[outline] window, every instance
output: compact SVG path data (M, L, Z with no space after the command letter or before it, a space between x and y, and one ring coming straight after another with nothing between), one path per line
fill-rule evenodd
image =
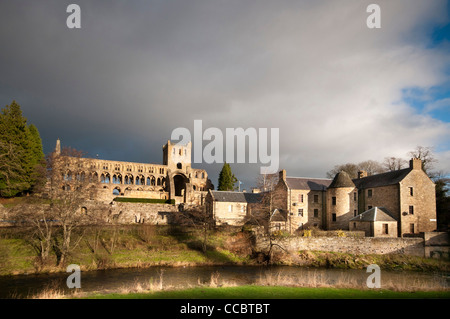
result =
M303 203L304 201L304 195L303 194L299 194L299 202Z
M232 205L229 205L228 210L230 212L232 212L232 207L233 209Z
M314 195L314 203L318 203L319 201L319 196L318 195Z
M354 217L357 216L357 210L354 210Z
M412 222L410 225L410 233L414 234L415 230L414 224Z
M357 201L357 194L355 191L353 194L354 195L353 198L354 196L354 201Z
M298 216L303 216L303 209L298 209Z
M409 214L413 215L414 213L414 206L409 206Z
M413 187L409 187L409 192L410 196L413 196Z
M372 209L373 206L369 205L368 204L368 209Z
M353 223L353 228L356 229L356 222Z
M333 213L332 216L332 221L335 222L336 222L337 219L336 214L337 213Z
M369 189L367 194L369 198L372 197L373 193L373 190L371 189Z
M317 218L319 213L318 210L319 209L314 209L314 217Z
M382 226L383 230L383 234L388 234L388 224L383 224Z
M332 197L332 205L336 205L336 197Z

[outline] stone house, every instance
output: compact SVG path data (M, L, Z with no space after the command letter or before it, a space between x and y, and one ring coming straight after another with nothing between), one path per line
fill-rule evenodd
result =
M326 217L327 187L333 182L329 179L297 177L290 177L286 176L286 171L282 170L279 174L279 181L275 189L279 197L284 198L278 206L287 212L288 224L288 228L290 232L309 227L322 227L324 223L323 221Z
M290 232L307 227L318 227L327 230L333 230L338 229L349 230L349 223L352 218L374 207L384 207L397 222L397 236L415 236L421 233L436 230L436 208L435 185L423 170L421 159L411 159L409 168L368 176L366 172L360 171L357 179L350 179L347 173L343 172L338 173L333 180L298 177L287 177L285 169L280 172L278 184L276 188L280 190L279 194L284 200L280 208L287 210L289 228Z
M436 207L435 184L422 169L422 161L413 157L408 168L376 175L366 176L366 172L360 172L359 177L353 181L358 190L358 212L363 212L371 208L378 206L385 207L391 214L398 224L398 236L405 236L418 235L419 233L435 231L437 226L436 215Z
M250 215L253 207L261 202L261 199L264 193L252 193L228 191L219 191L209 190L205 198L206 212L214 221L217 226L223 225L242 226L246 221L246 217Z
M349 224L349 231L364 231L366 237L397 237L397 221L392 217L390 212L386 208L382 207L374 207L350 219Z

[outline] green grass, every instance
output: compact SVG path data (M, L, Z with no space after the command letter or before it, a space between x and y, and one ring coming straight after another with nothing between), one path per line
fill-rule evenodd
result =
M354 289L320 288L289 287L271 286L259 286L250 285L246 286L213 288L195 288L179 290L173 290L143 293L115 294L94 295L87 297L90 299L412 299L420 299L429 298L450 299L450 292L441 291L401 292L386 290L362 290Z
M252 261L249 256L236 253L227 249L226 244L227 234L211 231L208 237L208 250L203 254L201 242L202 234L197 231L180 230L162 226L158 227L139 226L97 227L90 227L84 232L78 228L72 237L75 243L79 233L83 233L83 237L76 249L69 255L67 263L79 264L82 270L88 270L154 266L161 265L205 265L244 264ZM37 258L37 254L29 243L31 232L17 228L0 229L0 275L4 275L39 272L53 272L58 271L56 264L56 256L52 250L47 264L39 268L33 265ZM59 271L65 271L64 266Z

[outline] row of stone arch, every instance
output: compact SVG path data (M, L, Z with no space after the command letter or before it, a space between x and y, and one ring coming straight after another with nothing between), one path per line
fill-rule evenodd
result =
M69 169L62 176L65 181L69 182L74 180L81 182L87 181L92 182L99 182L103 184L115 184L136 185L159 186L166 187L166 178L162 176L156 177L152 175L146 177L142 175L133 176L132 174L127 174L123 177L121 173L116 173L111 176L111 174L106 172L99 174L96 172L91 173L87 175L85 172L78 172L74 174Z

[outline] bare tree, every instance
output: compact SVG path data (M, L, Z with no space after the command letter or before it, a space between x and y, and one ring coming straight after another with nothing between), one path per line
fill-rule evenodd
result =
M180 212L173 216L173 223L180 226L185 227L191 227L199 231L200 231L202 238L201 242L202 252L206 253L207 249L208 237L208 231L212 228L213 222L212 217L207 213L205 205L199 206L189 206L187 209L182 203L180 206Z
M278 183L279 176L275 173L276 174L262 174L258 175L258 177L256 181L257 183L257 187L258 187L260 191L271 191L275 188Z
M48 215L53 217L59 227L61 240L58 240L58 236L54 236L54 248L57 254L57 261L58 265L64 265L67 257L73 249L77 247L83 236L82 232L75 238L73 237L75 229L81 226L91 224L95 224L103 220L98 214L88 214L85 205L87 199L94 197L98 187L98 179L89 174L90 161L83 158L84 152L69 147L63 148L60 155L52 154L49 158L49 164L48 171L51 184L51 203L49 209Z
M416 149L407 154L411 157L420 159L422 162L422 168L424 172L430 175L432 172L430 171L434 168L434 164L438 162L433 153L433 149L434 148L430 147L417 146Z
M407 161L401 158L393 157L385 157L383 164L383 167L388 171L394 171L399 170L407 166Z
M358 177L358 172L360 169L357 164L351 163L348 163L340 165L335 165L334 168L326 173L327 178L333 179L335 175L341 171L343 171L347 172L349 176L353 179Z
M382 173L386 171L383 166L383 165L376 161L372 160L369 160L362 162L357 165L359 169L367 172L369 176Z
M261 182L265 182L272 181L267 188L271 190L260 193L260 199L259 203L253 204L251 208L250 213L246 218L248 223L254 224L263 229L266 237L268 240L268 251L265 257L267 263L271 263L273 256L273 251L274 247L278 247L281 249L286 251L284 247L275 242L275 238L272 232L271 224L273 212L277 209L282 210L285 206L285 201L284 190L280 184L276 184L273 182L277 179L272 175L267 179L262 179ZM289 215L286 213L286 223L289 223Z

